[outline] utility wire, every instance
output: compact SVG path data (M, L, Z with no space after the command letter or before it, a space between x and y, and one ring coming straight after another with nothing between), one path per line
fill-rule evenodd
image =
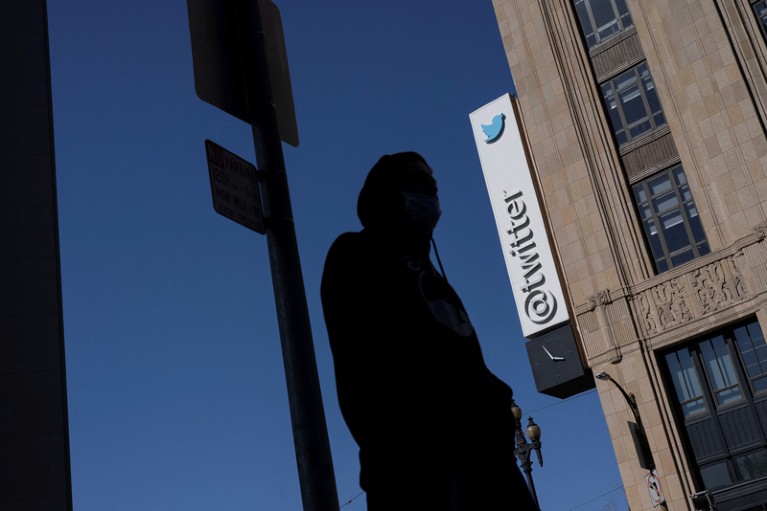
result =
M591 390L571 397L542 407L531 410L525 410L524 414L532 414L532 413L563 404L569 401L592 394L597 392L596 388Z
M350 504L356 499L365 493L366 492L362 491L360 493L348 500L343 504L341 505L339 509L344 507Z
M569 509L568 511L572 511L595 501L610 494L619 490L625 489L623 485L619 485L619 486L603 494L593 498L587 501L577 505L576 506Z

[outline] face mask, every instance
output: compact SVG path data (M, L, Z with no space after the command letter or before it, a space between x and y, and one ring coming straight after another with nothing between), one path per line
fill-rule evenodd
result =
M400 192L405 202L404 210L407 221L409 225L415 233L420 234L430 237L441 215L439 200L435 195L409 192Z

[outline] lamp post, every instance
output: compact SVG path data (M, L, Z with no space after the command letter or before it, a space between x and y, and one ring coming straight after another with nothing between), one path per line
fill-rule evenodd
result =
M539 506L532 475L532 468L531 451L535 450L539 465L542 466L541 442L540 440L541 434L541 428L533 421L532 417L528 417L528 423L524 432L521 425L522 411L512 397L512 405L511 409L515 420L515 446L514 453L517 457L527 480L528 486L537 509ZM530 440L529 444L525 436L525 430Z
M629 406L637 424L641 426L641 421L635 395L632 393L627 393L618 382L617 382L606 372L603 371L595 375L596 378L603 381L609 381L613 383L618 389L624 397L629 405Z
M637 453L639 462L641 467L651 471L655 469L655 464L646 434L641 419L635 395L632 393L627 393L620 384L616 381L607 373L603 371L594 376L601 381L609 381L613 383L621 393L627 402L634 418L635 423L628 422L629 424Z

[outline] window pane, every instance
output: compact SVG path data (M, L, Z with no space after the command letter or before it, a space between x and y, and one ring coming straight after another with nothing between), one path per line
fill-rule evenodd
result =
M663 247L655 225L654 219L644 223L645 227L645 232L647 236L650 247L653 254L663 254Z
M666 264L656 264L658 271L664 271L668 267L675 267L709 252L702 224L691 193L687 184L681 164L675 166L633 186L634 195L640 217L643 221L646 236L654 259L658 262L663 259Z
M761 0L753 4L753 9L761 27L764 34L767 34L767 3L763 0Z
M740 481L746 481L767 475L767 453L763 450L758 451L734 458L734 462Z
M667 173L664 173L659 176L651 179L648 183L648 187L652 196L656 196L662 193L668 192L673 189L672 183L669 179Z
M691 250L687 250L687 251L670 256L671 263L673 267L675 267L683 264L694 259L696 254Z
M647 93L647 98L651 113L661 112L661 106L659 101L657 95L649 70L645 65L641 71L641 78L645 89Z
M637 71L635 68L616 77L613 81L615 88L619 93L624 94L627 90L632 88L636 91L638 91L637 86Z
M754 321L746 325L739 327L734 330L734 336L744 364L747 376L751 379L754 391L758 392L767 388L767 345L758 322Z
M646 202L647 202L647 199L644 187L640 186L636 187L634 187L635 198L639 204Z
M590 48L596 44L596 39L594 34L593 25L590 19L585 0L576 0L575 5L576 11L584 37L586 38L588 47Z
M637 137L642 134L652 129L652 123L648 117L643 117L633 124L629 124L629 134L632 139Z
M619 91L622 109L628 125L632 125L647 119L648 113L643 103L638 85L634 85L630 87Z
M632 21L624 0L575 0L575 6L581 30L590 49L597 44L606 40L633 25Z
M767 390L767 376L762 376L752 380L754 391L755 392L761 392Z
M624 0L615 0L615 5L617 9L619 16L624 20L623 25L624 29L634 25L631 19L629 11L627 6Z
M611 123L619 145L626 144L627 140L623 126L623 122L620 115L613 91L610 85L609 84L602 86L603 97L605 98L608 111L610 123Z
M720 462L715 464L703 467L700 470L704 485L709 490L729 485L733 483L732 477L730 475L726 462Z
M690 246L689 240L685 229L682 216L680 211L677 210L669 214L665 215L660 218L664 236L669 253L673 253Z
M686 209L691 232L693 239L697 242L705 240L705 234L694 204L686 205Z
M610 116L614 131L623 130L629 132L631 139L666 123L649 70L644 62L637 66L625 72L602 85L603 96L610 111ZM622 115L617 116L611 111L616 108L620 109ZM613 94L618 96L619 100L617 104Z
M653 207L658 213L674 208L678 210L679 201L675 192L670 192L672 193L667 193L653 200Z
M645 204L640 207L640 214L643 219L646 219L651 218L651 210L649 206L650 205Z
M687 184L686 176L681 166L677 166L672 170L672 174L676 182L680 187Z
M675 352L666 355L666 360L676 392L677 398L681 406L684 415L689 416L705 409L700 382L692 364L691 354L688 349L684 348Z
M723 405L728 403L737 401L741 399L742 395L738 387L732 387L716 392L716 396L718 404Z
M707 367L707 371L714 390L723 388L734 383L734 371L730 357L725 344L724 338L720 335L700 343L700 349Z
M612 4L610 0L590 0L591 7L598 35L601 41L605 39L619 31L618 20Z
M704 341L699 344L709 382L716 395L719 404L723 404L741 399L742 396L735 373L733 362L723 336L720 335L709 340Z

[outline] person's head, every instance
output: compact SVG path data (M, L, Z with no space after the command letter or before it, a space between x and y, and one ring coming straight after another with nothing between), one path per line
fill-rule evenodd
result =
M370 171L358 199L357 212L363 226L369 230L397 234L405 238L428 241L441 213L437 193L437 184L433 177L431 169L423 157L416 152L404 152L382 156Z

